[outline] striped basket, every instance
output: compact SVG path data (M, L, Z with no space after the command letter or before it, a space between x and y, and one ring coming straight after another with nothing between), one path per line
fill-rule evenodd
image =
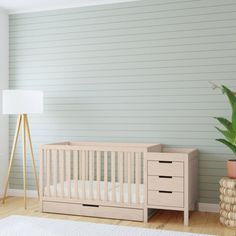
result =
M219 183L220 185L220 190L219 188L220 194L220 222L224 225L228 227L236 227L236 180L230 179L226 177L225 177L221 179Z

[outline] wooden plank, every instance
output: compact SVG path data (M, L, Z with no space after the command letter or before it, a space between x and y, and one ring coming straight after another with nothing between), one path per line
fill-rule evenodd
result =
M147 167L147 153L145 152L143 153L141 153L141 158L143 155L143 170L142 174L144 189L144 222L146 223L148 220L148 212L147 203L148 205L147 200L148 196L147 191L147 184L148 186L147 180L147 176L148 172Z
M115 177L115 152L111 152L111 172L112 188L112 201L115 202L116 202L116 193L115 180L116 182Z
M79 150L79 180L82 180L82 155L83 151Z
M134 161L135 155L134 157L135 152L131 152L130 156L131 155L130 159L131 157L131 184L132 184L136 181L134 180L135 174L135 170Z
M98 151L96 153L97 157L96 155L97 159L97 165L96 169L97 177L97 200L99 201L101 197L100 189L101 173L101 153L102 152Z
M124 154L124 182L127 183L128 183L128 152L125 151Z
M86 199L85 185L86 173L86 151L82 151L82 157L81 155L82 159L82 192L81 197L82 195L82 200Z
M63 150L59 150L59 163L60 175L60 179L61 197L64 197L64 185L65 171L64 156L64 152Z
M66 154L66 176L67 188L67 192L68 196L67 196L70 200L71 196L71 151L68 151L67 149Z
M123 203L124 201L124 194L123 183L124 179L123 181L124 175L123 177L124 169L123 161L124 155L123 157L124 153L123 152L119 152L118 155L119 175L120 192L120 203Z
M104 152L104 200L107 201L108 201L108 154L105 150Z
M93 199L94 197L93 193L93 189L94 173L94 153L93 151L89 151L89 199Z
M51 176L51 154L50 156L51 152L50 150L47 150L46 157L46 180L47 192L47 196L49 196L50 198L51 194L50 188Z
M131 154L129 151L128 156L128 173L127 171L128 175L128 203L131 204Z
M58 174L57 175L58 171L58 163L57 154L57 150L53 150L52 153L52 163L53 179L53 189L54 187L53 196L56 197L57 197L57 180L58 176L57 178Z
M45 175L44 166L44 151L40 146L39 151L40 167L40 171L39 175L40 179L40 197L41 207L42 205L42 199L44 195L44 173Z
M73 151L73 174L74 186L74 190L75 194L74 197L77 198L78 198L78 172L79 168L78 163L78 151Z
M139 205L140 201L140 176L141 168L140 166L141 162L140 153L136 152L138 153L135 153L135 169L136 173L135 177L136 177L135 183L136 191L136 203L138 203Z

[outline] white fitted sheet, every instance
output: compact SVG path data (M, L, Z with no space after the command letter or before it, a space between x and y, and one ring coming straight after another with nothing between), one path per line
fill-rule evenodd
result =
M85 193L86 199L92 200L90 199L98 200L97 195L98 191L97 190L97 186L98 182L96 181L85 181ZM50 190L51 196L55 196L55 193L57 197L63 196L62 195L62 187L60 183L59 182L56 186L56 194L54 185L50 185ZM136 184L131 183L131 203L133 204L137 204L136 191ZM128 183L123 183L123 199L124 203L128 203L129 201L128 187ZM116 200L117 203L121 202L120 195L121 187L119 182L115 182L115 186ZM100 200L104 201L106 199L105 196L105 183L104 181L100 181ZM139 184L139 204L142 204L144 201L144 186L143 184ZM112 201L112 182L107 182L107 193L108 201ZM70 190L71 196L72 198L76 198L76 194L75 189L76 189L74 180L70 180ZM78 181L78 198L82 198L83 185L83 181L79 180ZM65 181L63 186L64 190L64 197L68 197L68 185L66 181ZM48 196L47 186L46 188L45 186L45 196ZM92 198L90 195L91 183L92 185Z

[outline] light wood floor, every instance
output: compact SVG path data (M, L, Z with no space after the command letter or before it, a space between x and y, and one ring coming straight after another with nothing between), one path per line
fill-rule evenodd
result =
M183 215L181 212L169 211L159 211L150 219L149 223L136 222L117 220L106 219L86 217L64 215L54 214L41 213L39 210L39 204L37 199L28 199L28 209L24 210L23 199L24 198L12 197L7 199L6 204L0 204L0 218L4 218L10 215L20 215L31 216L60 219L80 221L84 221L98 223L112 224L128 226L140 227L181 231L217 235L236 236L236 229L230 229L222 226L219 222L218 218L218 214L213 213L197 212L192 212L190 216L190 225L187 227L183 225Z

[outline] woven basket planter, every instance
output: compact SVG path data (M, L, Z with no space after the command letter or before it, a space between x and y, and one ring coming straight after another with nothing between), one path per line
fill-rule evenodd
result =
M224 225L230 227L236 227L236 221L235 220L231 220L223 217L224 216L220 216L220 222Z
M220 204L220 209L230 212L228 211L232 212L235 212L236 214L236 205L235 204L231 204L223 202L220 202L219 206Z
M232 197L221 194L220 195L220 200L223 202L231 204L236 204L236 197Z
M236 221L236 212L234 212L223 210L221 208L220 212L220 216L225 217L223 218L229 219L235 221Z
M221 179L219 183L221 187L228 188L228 189L232 189L236 190L236 180L230 179L226 177L225 177Z
M221 179L219 183L220 185L220 190L219 188L220 194L220 201L221 201L219 205L220 207L220 222L224 225L228 227L236 227L236 180L225 177Z
M236 189L232 189L223 187L220 187L220 192L223 196L224 195L232 197L236 197Z

